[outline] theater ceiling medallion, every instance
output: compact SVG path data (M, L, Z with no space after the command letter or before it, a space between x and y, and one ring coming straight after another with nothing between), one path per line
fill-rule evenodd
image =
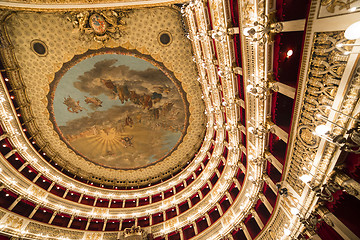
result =
M75 12L69 13L67 18L73 25L75 32L78 32L80 39L85 41L89 41L104 42L110 39L118 40L124 33L123 31L126 27L126 23L125 18L127 18L129 11L109 10L105 10L103 11L89 11Z

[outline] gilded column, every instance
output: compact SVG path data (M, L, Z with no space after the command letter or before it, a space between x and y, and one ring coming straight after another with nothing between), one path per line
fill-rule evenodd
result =
M41 205L36 205L34 209L32 211L28 217L29 218L31 219L39 208L40 206Z
M58 212L59 211L54 211L48 223L49 224L51 224L56 216Z
M252 208L251 211L251 213L259 227L261 230L264 226L264 225L258 214L255 209Z
M23 196L18 196L18 198L9 206L8 210L10 210L11 211L17 204L18 203L21 201L22 197Z
M5 158L6 159L7 159L18 151L17 149L13 149L3 157Z
M242 229L247 240L252 240L252 238L246 226L242 221L240 224L240 225Z
M259 197L261 201L262 201L269 212L270 213L272 213L273 209L272 205L270 203L267 199L266 197L263 193L259 193Z

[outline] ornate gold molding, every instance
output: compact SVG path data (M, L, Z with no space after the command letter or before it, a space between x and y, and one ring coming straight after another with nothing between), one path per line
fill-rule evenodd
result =
M339 11L344 9L349 10L351 6L351 4L356 2L359 0L322 0L321 3L322 6L326 7L326 10L330 13L334 13L335 11Z
M4 9L18 11L26 11L49 12L66 12L70 10L88 10L90 11L95 9L98 10L108 10L121 8L122 9L136 9L152 7L158 7L165 6L169 7L175 4L182 4L188 1L182 0L167 0L169 1L153 0L142 1L134 0L127 1L101 0L57 0L55 4L53 0L33 0L16 1L12 1L0 2L0 9Z
M301 105L301 111L298 118L297 134L294 142L290 168L285 180L292 186L297 193L301 194L305 184L299 178L304 172L303 167L307 168L312 162L320 142L320 138L313 134L314 130L317 125L324 124L324 120L317 118L316 115L319 114L327 118L330 112L324 106L332 106L338 87L349 57L342 54L342 52L336 49L336 45L340 43L348 43L343 35L343 31L338 32L331 32L315 33L309 65L305 90L304 101ZM320 166L325 171L329 162L329 157L324 157ZM333 145L328 145L327 150L331 156L335 149Z
M92 11L72 12L68 14L68 19L73 25L73 26L77 31L81 40L88 41L94 40L94 41L103 43L110 39L117 40L124 34L122 30L126 29L126 23L125 18L128 18L129 14L128 15L129 11L111 10L104 10L102 11Z

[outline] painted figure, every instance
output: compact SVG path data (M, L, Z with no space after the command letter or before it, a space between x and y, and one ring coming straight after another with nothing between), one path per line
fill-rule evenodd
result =
M85 100L84 100L87 104L91 104L93 106L97 108L98 107L102 107L102 101L99 99L95 97L89 97L85 96Z
M72 113L78 113L84 110L86 110L86 109L80 106L80 101L76 101L72 98L69 96L68 98L64 98L64 102L63 103L67 106L67 110Z
M121 142L125 148L131 146L133 146L132 139L134 137L129 138L131 137L123 137L122 139L121 137Z

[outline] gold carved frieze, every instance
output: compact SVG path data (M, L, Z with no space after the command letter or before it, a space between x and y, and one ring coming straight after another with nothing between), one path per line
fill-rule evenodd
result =
M21 218L14 215L8 215L7 219L5 220L7 227L8 227L19 230L23 225L24 221L24 219L21 219Z
M91 240L101 240L102 238L102 233L87 233L84 238L84 239Z
M209 2L210 9L212 9L211 13L214 15L212 15L213 21L213 26L215 27L219 27L217 26L221 25L221 19L222 19L220 14L221 14L219 7L219 6L221 3L222 2L211 0Z
M352 4L358 1L356 0L322 0L321 3L322 6L325 6L327 11L331 13L333 13L337 10L339 10L346 9L346 10L350 9L351 5Z
M249 0L247 0L242 2L242 12L243 10L242 19L244 24L251 24L252 22L252 16L254 15L255 9L254 4Z
M46 233L46 235L52 238L63 239L67 239L65 238L72 239L83 239L84 233L85 232L79 231L74 231L63 229L65 228L54 227L50 225L42 224L35 222L29 222L25 229L28 233L29 235L33 234Z
M274 239L279 239L282 237L283 233L282 231L278 231L277 229L282 229L287 226L288 226L289 222L289 220L283 209L279 209L276 213L273 213L274 215L270 224L268 227L269 230L268 230L258 237L257 239L261 240Z
M304 172L303 168L308 166L316 152L321 138L313 134L315 127L326 122L317 116L321 115L328 118L329 111L325 106L331 106L337 93L339 84L347 64L348 56L344 56L343 52L336 48L340 44L348 43L344 36L343 30L337 32L330 32L316 33L313 42L311 56L309 63L309 67L303 101L299 118L299 124L297 130L296 140L294 142L293 152L291 156L291 162L286 180L294 189L300 195L305 184L298 179ZM334 146L326 146L325 150L329 155L329 157L323 158L320 167L326 168L331 155L335 151Z
M108 210L104 208L94 208L92 213L93 215L97 215L101 216L105 214L107 214Z
M29 189L28 187L28 192L32 193L33 196L37 196L38 199L45 199L46 195L47 197L47 192L35 185L30 185Z
M321 3L319 11L319 18L339 15L348 14L351 12L351 8L360 6L360 4L359 0L321 0Z
M110 240L117 239L118 233L104 233L103 236L103 240Z

